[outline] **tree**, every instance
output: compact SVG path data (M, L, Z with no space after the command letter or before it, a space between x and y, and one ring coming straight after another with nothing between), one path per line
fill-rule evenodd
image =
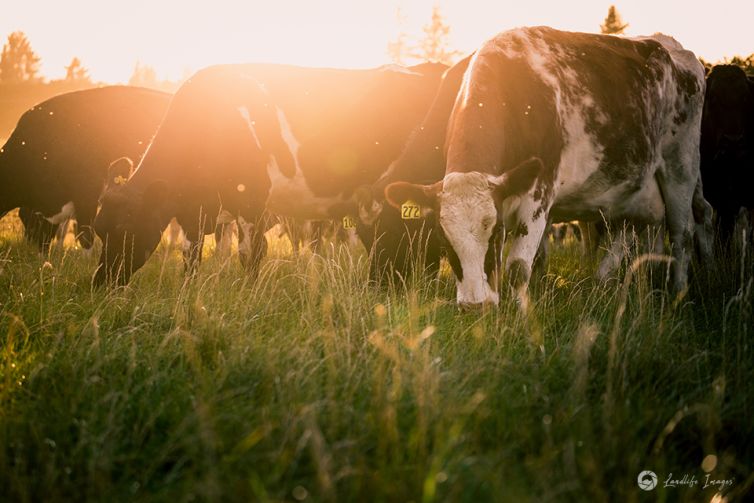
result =
M65 67L66 71L66 75L65 80L72 82L89 82L90 80L87 69L83 67L78 57L74 57L69 65Z
M10 34L6 43L3 47L2 54L0 57L0 82L7 83L34 82L42 79L38 77L40 58L34 53L26 36L23 32L18 31Z
M625 29L630 25L628 23L624 24L621 16L614 5L610 5L607 16L604 21L604 23L600 26L602 34L615 34L613 35L623 34Z
M713 62L708 61L701 57L698 58L705 69L705 73L708 74L715 65L735 65L741 67L747 75L754 77L754 53L753 53L746 57L738 56L728 57L724 57L721 61Z
M729 59L724 57L724 63L727 64L736 65L740 67L749 75L754 75L754 54L752 54L747 57L735 56Z
M461 54L460 51L449 49L449 40L450 28L445 22L438 4L433 7L430 23L423 27L424 36L420 41L416 50L411 53L412 56L425 61L437 62L451 65L457 57Z

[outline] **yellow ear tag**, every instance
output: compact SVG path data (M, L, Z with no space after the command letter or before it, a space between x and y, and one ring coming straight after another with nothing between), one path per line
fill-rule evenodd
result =
M419 204L411 200L406 200L401 206L401 218L405 220L418 219L422 218L421 207Z
M344 230L345 229L352 229L356 227L355 223L353 219L350 215L346 215L348 216L344 216L342 220Z
M117 175L113 180L116 185L123 185L126 183L127 179L124 177L120 175Z

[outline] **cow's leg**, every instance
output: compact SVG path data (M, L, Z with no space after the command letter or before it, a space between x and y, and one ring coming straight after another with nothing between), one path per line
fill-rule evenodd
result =
M672 179L662 170L658 170L656 176L665 205L667 227L673 260L671 267L671 289L677 296L686 290L688 282L688 266L693 245L694 227L694 221L692 209L692 201L696 180L691 184L682 180Z
M324 233L324 228L327 223L320 221L309 221L310 226L309 245L312 252L316 254L320 254L322 248L322 244Z
M48 253L50 245L55 234L57 226L49 222L40 214L28 208L22 207L18 211L19 218L24 226L24 234L27 242L37 246L40 251L44 254Z
M711 264L713 256L714 229L713 222L713 209L703 196L703 188L700 176L694 190L692 206L695 227L694 230L694 237L697 253L703 264Z
M603 238L606 234L606 225L603 221L593 222L583 222L579 221L578 224L582 238L581 240L584 253L586 257L589 261L593 261L597 256L600 245Z
M506 273L509 284L514 291L521 307L524 311L528 310L529 304L528 285L531 277L533 264L535 257L548 225L549 205L526 194L521 200L517 213L518 224L526 230L514 238L506 260Z
M194 235L194 239L187 239L188 245L183 251L184 261L184 269L187 274L194 275L198 269L201 262L204 242L204 233L199 233Z
M647 238L647 252L659 255L665 254L665 245L664 241L665 235L665 227L664 223L659 223L659 224L647 226L645 233Z
M601 260L596 273L597 278L601 281L605 281L617 271L624 257L627 244L627 229L624 225L613 234L608 233L607 236L610 242L605 255Z
M55 250L62 252L64 249L64 242L67 235L72 225L73 227L72 231L76 236L77 228L77 221L73 219L66 219L56 226L55 233L56 241Z
M299 245L300 241L300 235L298 226L298 222L291 217L281 217L280 221L283 232L287 235L292 246L293 255L299 255L300 247Z
M607 253L600 262L597 274L598 279L604 281L615 273L630 250L634 249L638 255L647 254L664 254L664 227L661 223L657 225L647 224L635 224L624 222L623 227L613 238Z
M76 237L77 227L77 221L74 219L66 219L61 222L55 226L54 236L55 238L55 243L54 250L62 252L64 249L64 241L70 230Z
M187 223L179 222L184 231L185 241L183 249L184 267L186 274L191 275L195 274L201 262L204 242L204 226L197 222L191 222Z
M225 223L219 223L215 228L215 252L219 257L226 258L231 255L234 222L229 222Z
M231 255L232 239L236 219L235 216L228 211L224 209L220 211L216 221L214 232L215 242L215 253L220 257L226 258Z
M242 216L238 216L238 222L239 244L239 257L242 265L252 279L255 279L258 273L260 263L266 254L267 250L267 243L265 235L266 227L262 218L252 219L247 220Z
M96 215L97 203L95 202L88 204L84 202L75 202L77 227L77 232L76 237L84 250L90 250L94 243L95 235L93 227L93 222Z
M549 237L545 231L545 233L540 241L539 247L536 253L532 267L532 275L531 279L537 282L547 273L547 265L549 260L551 247ZM552 228L552 224L548 224L548 228Z

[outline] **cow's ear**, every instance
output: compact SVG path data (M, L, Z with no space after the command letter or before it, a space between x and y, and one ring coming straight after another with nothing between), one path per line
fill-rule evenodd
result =
M430 185L415 184L407 182L395 182L386 186L385 191L385 195L386 199L390 205L398 209L407 201L413 201L420 205L420 206L434 208L442 188L443 181L442 180Z
M161 206L164 201L168 191L167 181L161 180L155 180L148 185L144 193L143 200L145 205L150 208L155 208Z
M510 170L496 177L491 177L489 181L495 200L500 202L509 197L522 194L529 191L537 178L544 168L542 161L536 157L532 157Z
M107 184L108 186L119 185L123 185L129 179L133 172L134 165L131 159L127 157L122 157L117 159L110 164L108 168L108 177Z

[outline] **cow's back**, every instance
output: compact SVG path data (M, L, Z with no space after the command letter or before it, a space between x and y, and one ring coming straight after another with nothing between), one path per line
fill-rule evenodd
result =
M498 174L535 155L543 160L545 169L541 176L544 201L557 196L555 214L576 214L566 218L598 217L600 210L623 195L638 191L666 161L669 149L677 147L679 124L688 129L698 125L703 86L701 65L672 38L661 35L636 39L553 30L545 26L504 32L486 43L472 60L454 110L449 140L448 169L453 172L488 171L490 166L496 166Z
M69 93L55 97L37 105L25 113L0 153L0 177L7 181L4 188L3 205L28 206L43 213L57 210L68 201L79 199L95 202L102 189L109 164L117 157L126 156L138 160L154 134L170 99L168 94L147 89L123 86L112 86Z

